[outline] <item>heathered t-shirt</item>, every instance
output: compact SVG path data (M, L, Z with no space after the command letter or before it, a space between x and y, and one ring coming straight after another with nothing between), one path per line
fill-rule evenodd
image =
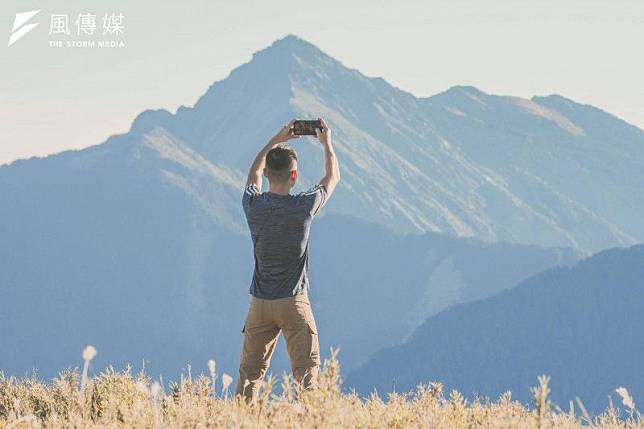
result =
M252 184L245 188L242 203L250 231L254 249L255 268L249 292L256 297L266 299L275 299L293 296L309 289L308 246L310 226L314 217L325 204L327 192L324 185L319 184L307 191L294 195L282 195L270 192L260 192L256 185Z

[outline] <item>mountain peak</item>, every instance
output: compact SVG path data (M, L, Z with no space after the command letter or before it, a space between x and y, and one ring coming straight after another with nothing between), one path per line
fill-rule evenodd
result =
M308 60L321 56L330 58L315 45L293 34L289 34L276 40L270 45L265 48L255 52L252 57L253 61L258 60L261 62L263 58L270 58L271 60L280 59L291 59L294 55L300 58Z
M490 95L474 86L468 85L452 85L447 89L441 92L428 97L430 99L435 97L438 98L451 97L449 98L455 97L460 98L464 95L471 98L475 97L476 98L482 99Z
M543 104L563 105L571 107L578 107L587 106L573 100L558 94L553 93L545 96L540 96L536 95L531 97L530 100L536 103Z
M288 101L292 96L292 80L299 78L304 80L324 71L337 68L340 63L313 44L293 34L288 34L283 37L274 41L268 46L253 53L250 61L235 68L226 79L213 83L200 99L195 104L193 109L207 111L206 115L211 115L213 106L217 105L219 99L230 97L245 100L259 100L270 101L273 106L279 104L288 105Z
M291 33L290 33L280 39L276 39L269 47L285 47L289 49L298 48L318 49L315 45L307 41L302 38Z
M479 89L474 86L470 85L454 85L449 87L446 91L447 92L463 92L471 94L482 95L488 95L488 94Z
M444 103L444 102L457 103L463 100L473 100L482 105L486 104L484 100L490 95L473 86L469 85L453 85L446 90L426 98L426 100L432 102L436 101Z

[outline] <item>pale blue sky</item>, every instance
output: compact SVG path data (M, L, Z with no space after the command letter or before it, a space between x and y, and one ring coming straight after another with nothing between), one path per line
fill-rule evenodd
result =
M110 134L126 132L136 114L147 108L166 108L173 113L180 104L191 106L213 81L224 79L233 68L249 60L252 53L291 33L308 40L349 67L357 69L369 76L380 76L396 86L420 96L429 96L455 85L473 85L486 92L527 97L557 93L583 103L594 104L644 129L644 61L641 54L644 37L644 1L551 1L316 1L177 1L3 0L0 5L0 24L5 38L0 47L0 165L16 159L102 143ZM119 11L124 14L125 49L48 48L50 15L67 13L71 19L81 13L106 14ZM11 47L6 47L15 13L37 9L42 11L30 21L41 24Z

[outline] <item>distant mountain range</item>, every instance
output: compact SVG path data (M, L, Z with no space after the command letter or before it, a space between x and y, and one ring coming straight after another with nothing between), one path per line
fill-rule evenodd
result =
M99 351L96 366L146 360L149 371L174 376L188 361L196 367L214 356L220 369L236 375L252 265L252 250L241 208L241 195L247 168L261 146L290 118L326 118L333 129L343 180L313 227L311 247L312 294L323 352L338 345L343 369L351 370L368 361L374 351L401 343L428 318L453 305L491 297L550 267L573 264L580 256L614 245L630 245L644 238L644 218L634 215L644 209L644 132L600 110L557 96L522 98L489 95L472 87L458 86L429 98L420 98L347 67L295 36L286 36L260 52L207 90L192 107L181 106L175 114L162 110L146 110L136 117L129 132L87 149L16 162L0 167L0 337L3 343L0 370L17 374L36 366L47 378L66 365L74 365L84 344L95 344ZM309 188L323 175L322 150L313 138L292 141L299 155L300 181L294 192ZM283 352L274 359L273 371L289 369Z
M644 239L644 217L633 215L644 208L644 131L592 106L583 105L558 95L527 98L491 95L470 86L456 86L432 97L419 98L392 86L380 78L369 78L341 64L309 43L290 35L253 55L252 60L233 70L227 78L212 85L193 107L180 107L175 115L163 110L146 111L137 117L128 137L139 144L161 147L185 145L218 166L232 170L240 179L260 144L292 117L326 117L333 129L343 169L343 182L328 212L356 216L404 232L434 231L486 240L573 247L588 253L612 246L636 244ZM302 157L302 187L315 183L321 175L322 152L314 140L308 139L294 143ZM235 217L227 210L221 217Z
M411 390L420 382L442 381L448 389L457 389L471 397L475 394L495 399L505 391L511 390L514 398L527 402L531 400L529 388L537 384L537 377L543 373L551 376L552 397L563 409L568 409L568 401L580 397L587 408L598 412L608 406L608 396L619 386L625 386L635 398L644 398L644 311L644 244L625 249L617 248L601 252L570 267L557 267L534 276L513 288L486 299L466 304L456 305L430 318L419 327L407 342L378 352L365 365L349 374L345 386L366 394L374 388L381 392Z
M333 128L338 153L342 161L343 182L327 211L372 221L399 232L443 232L451 235L546 246L569 246L588 254L611 246L635 244L644 240L644 217L633 215L644 210L644 131L592 106L580 104L558 95L528 99L487 94L471 86L453 86L443 93L420 99L377 78L371 78L346 67L303 39L290 35L255 53L250 61L233 70L226 79L214 83L192 107L180 106L175 115L165 110L147 110L138 115L128 133L111 137L100 150L140 152L151 150L162 159L182 166L182 171L162 169L159 173L168 185L178 187L196 199L216 222L240 233L246 229L235 204L228 204L242 183L249 163L261 145L292 117L325 117ZM317 182L322 174L322 152L315 139L306 138L294 144L301 158L301 190ZM88 156L78 154L79 163Z

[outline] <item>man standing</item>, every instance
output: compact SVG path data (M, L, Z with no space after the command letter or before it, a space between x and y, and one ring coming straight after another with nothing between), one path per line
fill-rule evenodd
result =
M268 367L280 332L284 333L293 374L296 381L308 390L316 385L320 365L319 344L316 325L309 299L308 246L310 226L313 219L331 195L340 179L339 166L331 141L331 130L321 118L322 129L316 128L316 137L323 146L325 157L325 174L318 184L307 191L291 196L290 191L295 184L298 176L296 152L284 143L288 140L299 136L293 133L293 120L279 131L258 154L249 171L242 203L251 234L254 251L255 267L250 289L251 299L243 330L244 336L236 395L242 395L246 401L251 401L255 396ZM269 191L261 193L263 175L269 179Z

